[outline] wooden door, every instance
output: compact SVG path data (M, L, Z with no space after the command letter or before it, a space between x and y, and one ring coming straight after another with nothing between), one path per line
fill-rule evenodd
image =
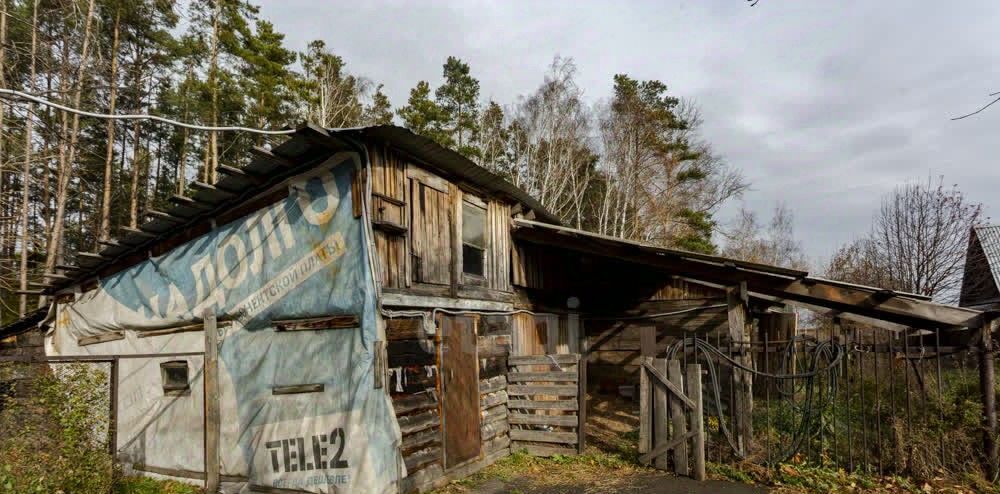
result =
M481 445L480 417L476 334L475 329L475 319L467 316L441 316L441 364L445 467L451 468L479 456Z

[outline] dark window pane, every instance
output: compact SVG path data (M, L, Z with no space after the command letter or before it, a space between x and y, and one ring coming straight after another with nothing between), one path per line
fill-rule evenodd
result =
M188 375L188 369L187 362L175 361L170 362L161 363L161 369L163 384L164 391L172 391L185 390L189 388Z
M463 244L463 273L472 274L482 276L484 275L484 250L475 246Z

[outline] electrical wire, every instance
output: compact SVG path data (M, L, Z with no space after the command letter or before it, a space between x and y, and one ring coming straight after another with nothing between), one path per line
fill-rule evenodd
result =
M822 412L832 401L837 389L837 374L835 370L846 354L846 350L843 345L827 342L819 342L814 345L809 371L799 373L790 373L784 372L790 365L795 343L800 341L813 342L812 338L799 336L787 342L779 373L763 372L744 365L734 360L705 340L695 337L685 338L674 343L667 349L666 356L668 360L677 358L678 352L688 353L689 349L697 357L699 353L704 357L712 388L712 395L720 429L732 449L740 459L746 459L747 453L737 444L723 417L721 387L718 368L714 356L722 363L757 376L783 380L806 379L801 388L805 388L805 396L802 405L797 407L801 417L787 448L779 455L778 462L787 461L797 453L805 440L811 436L819 428ZM826 384L829 388L825 394L826 400L820 403L814 403L817 387L816 379L824 374L829 374ZM820 368L820 357L828 361L826 366Z
M0 87L0 97L7 99L17 99L30 101L66 112L85 117L112 120L147 120L159 122L183 128L194 130L217 132L228 132L232 131L266 135L289 135L298 132L294 129L268 130L237 126L210 126L191 124L155 115L145 114L103 114L81 110L53 102L47 99L20 91Z

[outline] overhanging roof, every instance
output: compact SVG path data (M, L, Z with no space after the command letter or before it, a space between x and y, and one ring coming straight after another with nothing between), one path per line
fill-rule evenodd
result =
M150 219L135 229L123 228L117 239L103 242L100 252L79 252L76 257L77 266L60 266L64 273L51 276L46 294L120 271L151 251L161 251L200 234L213 220L251 206L251 200L291 177L302 173L320 164L335 152L357 148L358 143L381 143L456 182L465 182L491 194L521 203L544 221L559 223L558 219L526 192L472 162L467 158L405 128L388 125L345 129L327 129L307 124L298 129L289 139L272 149L252 148L253 160L242 168L219 166L220 178L215 184L191 183L191 196L174 196L171 200L175 206L163 211L147 211L145 215Z
M722 257L664 248L540 222L516 219L514 234L515 239L658 268L667 273L724 286L731 286L746 283L748 292L768 299L832 310L910 327L935 330L979 327L982 323L982 312L974 310L935 303L923 296L811 277L805 272Z

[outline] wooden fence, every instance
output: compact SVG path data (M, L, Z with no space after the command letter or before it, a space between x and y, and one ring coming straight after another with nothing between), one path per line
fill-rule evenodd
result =
M578 354L559 354L555 355L509 356L508 390L508 400L511 447L512 451L526 450L530 454L538 456L571 455L581 452L585 444L586 397L586 366Z
M705 437L702 398L701 365L696 364L687 365L686 374L682 374L680 361L643 357L640 378L640 434L639 443L640 461L651 464L657 468L667 470L669 465L668 453L672 451L674 472L680 475L689 475L698 480L704 480L706 476L705 465ZM694 460L693 472L689 467L689 452Z

